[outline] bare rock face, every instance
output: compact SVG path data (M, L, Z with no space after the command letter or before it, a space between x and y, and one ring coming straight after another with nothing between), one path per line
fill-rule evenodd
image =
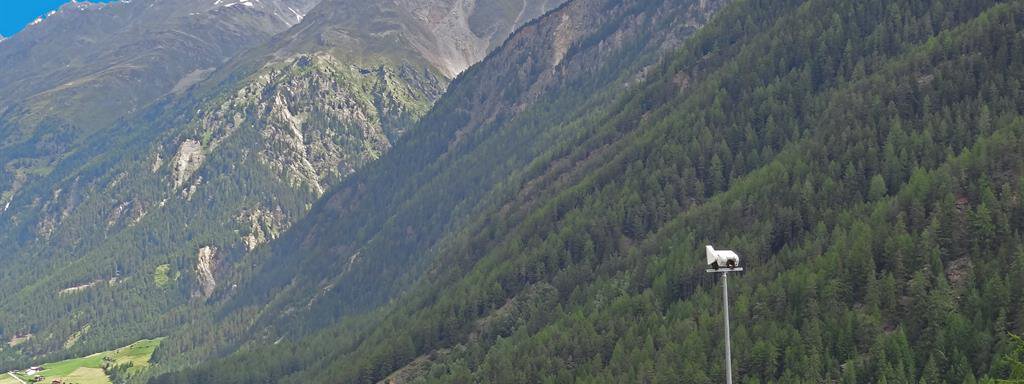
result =
M530 0L508 1L474 0L444 0L429 2L414 0L394 0L398 8L410 12L414 19L422 22L432 41L422 41L417 47L422 55L439 67L449 76L454 77L485 57L488 53L502 43L515 29L561 4L563 0Z
M186 139L180 146L172 161L172 173L174 184L174 189L180 188L202 164L205 158L201 144L198 140Z
M67 295L80 292L92 287L97 286L98 284L106 282L108 280L100 279L91 281L91 282L70 287L62 289L58 291L58 295Z
M260 245L264 244L278 237L282 231L288 228L288 221L283 211L278 207L273 210L269 210L258 208L242 212L236 219L243 227L245 231L241 239L247 250L252 251Z
M205 299L209 298L213 293L216 287L216 281L214 276L216 256L217 247L205 246L198 250L196 270L198 280L200 284L201 293L201 297Z
M61 161L76 150L79 140L117 135L116 126L170 93L181 95L226 60L241 52L260 45L298 22L319 0L261 0L242 5L215 4L215 0L137 0L104 2L71 1L8 38L0 37L0 124L0 208L6 211L18 192L35 183L46 183L48 172L61 169Z
M188 180L207 158L226 156L236 159L254 158L274 175L296 189L307 189L319 195L329 186L370 162L391 148L392 142L425 113L445 89L448 82L433 73L404 66L383 65L367 68L349 64L328 54L319 53L297 56L251 77L249 81L214 104L204 106L193 121L192 128L184 137L203 137L203 143L185 139L172 161L175 189L185 186L184 193L191 193Z
M453 78L478 61L499 45L518 27L561 4L562 0L392 0L373 1L357 0L324 0L309 13L298 26L279 36L281 49L274 55L288 57L308 49L311 41L345 52L347 57L371 57L379 55L383 47L396 57L412 58L415 62L424 60L449 79ZM395 46L394 41L404 42L401 46Z

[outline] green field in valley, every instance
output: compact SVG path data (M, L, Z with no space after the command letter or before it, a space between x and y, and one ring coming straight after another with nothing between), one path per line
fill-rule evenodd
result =
M153 352L160 343L162 338L147 340L141 340L127 346L113 350L97 353L84 357L43 364L43 370L33 375L26 375L24 370L14 372L18 377L27 382L36 376L43 376L45 384L59 379L65 383L88 384L110 384L110 380L103 370L104 364L121 365L132 364L127 373L131 374L145 369L148 365ZM0 379L0 384L22 384L5 372Z
M6 373L2 373L1 375L0 373L0 384L20 384L20 382Z

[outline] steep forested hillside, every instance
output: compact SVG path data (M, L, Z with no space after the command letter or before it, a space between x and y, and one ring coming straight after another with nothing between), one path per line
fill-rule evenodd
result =
M657 7L633 2L619 5L573 4L524 27L482 66L472 68L455 82L444 101L390 151L404 155L382 157L380 166L371 164L372 171L360 172L328 194L311 211L315 215L296 224L299 228L272 245L254 252L257 274L226 294L222 312L203 321L197 321L168 338L156 357L177 362L185 353L207 349L218 342L256 335L257 342L271 342L283 337L294 339L333 323L340 317L373 309L408 288L431 260L422 254L453 226L476 210L474 202L488 194L492 183L507 176L503 173L534 162L534 154L506 152L516 147L532 152L546 151L567 141L560 136L576 134L572 128L545 134L542 122L581 116L587 107L603 108L622 86L634 84L657 55L694 32L721 3L662 3ZM473 162L441 153L451 147L483 156ZM588 93L575 93L579 88L604 93L588 102ZM522 121L517 109L529 109L534 116ZM455 136L462 137L462 143L452 143Z
M644 68L641 54L662 30L629 26L685 25L688 16L704 14L706 2L576 0L519 31L497 52L459 78L401 147L352 177L314 207L314 213L271 246L267 260L291 260L296 267L261 272L238 307L308 289L300 280L320 284L306 306L314 319L328 318L389 288L405 294L375 312L345 320L308 338L277 340L191 370L161 376L153 382L450 382L718 382L722 376L720 286L703 272L702 248L707 242L739 252L748 271L732 279L734 368L741 382L975 382L984 377L1020 375L1019 364L1000 357L1018 347L1008 332L1024 332L1024 245L1019 233L1024 223L1024 122L1021 80L1024 75L1024 3L1013 1L737 1L723 8L708 25L655 65ZM564 43L561 27L582 20L592 27ZM302 311L283 300L275 308L286 317ZM388 285L418 276L416 286L403 290Z
M222 2L213 0L147 0L103 5L76 3L0 46L0 59L15 76L0 81L0 87L15 87L24 76L63 78L128 62L133 77L126 84L120 71L106 77L97 75L59 88L88 101L79 103L59 92L44 91L70 107L50 108L33 98L4 94L26 106L42 106L30 111L1 98L0 159L5 165L0 224L0 369L107 349L145 337L162 336L207 316L261 265L253 251L283 233L328 189L388 151L443 93L450 79L496 46L513 29L558 3L546 0L501 0L476 8L473 1L419 0L388 2L329 0L314 5L309 1ZM254 29L247 34L255 48L225 36L223 53L198 27L184 31L195 18L234 32L249 25L235 18L275 30ZM60 71L40 53L60 50L70 61L90 59L83 51L105 59ZM135 56L173 67L170 75L132 60ZM68 44L59 39L76 25L90 26ZM279 17L284 9L287 23L263 25L255 16ZM210 343L233 343L249 335L237 334L221 339L209 336ZM59 123L58 127L17 125L35 119ZM218 51L221 56L207 55L178 39ZM174 55L179 49L205 57L200 61ZM77 38L103 42L78 50ZM123 106L125 110L94 108L92 102ZM95 120L75 113L77 107L103 117ZM124 22L110 32L101 27L112 20ZM199 65L198 72L176 72L187 65ZM442 62L435 53L455 49L458 57L446 53ZM201 360L206 351L195 350L189 357ZM472 29L470 18L490 27ZM31 62L43 62L35 73ZM79 92L100 89L96 95ZM493 12L492 5L509 12ZM121 103L121 97L138 97Z
M126 290L119 296L86 291L110 287L127 280L125 265L89 258L89 249L140 221L160 200L143 201L138 190L123 188L131 163L140 162L160 130L179 122L184 114L168 105L230 57L264 42L298 22L316 2L312 0L268 0L248 5L210 0L139 0L102 3L70 2L0 44L0 266L0 341L0 366L24 354L86 346L86 350L133 341L139 336L138 321L122 314L117 316L120 336L112 339L85 314L67 308L92 306L91 311L112 313L110 303L120 301L139 310L132 316L149 317L166 302L151 298L138 300L141 289ZM139 259L145 252L118 247L124 259ZM157 175L145 181L150 192L164 189ZM144 179L147 172L141 170L128 179ZM103 336L87 335L90 328Z

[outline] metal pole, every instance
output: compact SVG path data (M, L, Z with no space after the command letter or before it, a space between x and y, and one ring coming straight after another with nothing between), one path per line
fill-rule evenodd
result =
M726 360L725 363L727 384L732 384L731 363L731 351L729 317L728 282L727 278L728 272L722 272L723 290L723 306L724 310L725 338L725 356Z

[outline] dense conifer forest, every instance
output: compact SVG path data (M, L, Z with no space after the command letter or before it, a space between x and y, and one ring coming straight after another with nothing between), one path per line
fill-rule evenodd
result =
M350 183L380 192L377 202L401 196L404 206L382 218L417 228L441 225L439 239L424 250L414 241L374 262L381 268L416 253L434 256L413 286L387 305L298 339L257 346L194 369L158 376L152 383L270 381L372 383L385 379L419 383L515 382L520 383L713 383L722 378L720 285L702 269L704 243L737 250L747 271L732 278L734 367L739 382L970 383L1022 377L1020 334L1024 333L1024 201L1024 97L1021 81L1024 70L1024 3L1016 1L807 1L732 1L673 53L656 59L638 85L623 88L618 81L565 82L516 115L467 135L465 147L448 145L448 127L473 115L459 108L475 103L464 90L492 75L488 59L459 78L407 141ZM590 1L586 6L623 11L626 17L664 8L664 1ZM619 80L633 78L637 52L621 51L601 75ZM302 235L348 228L344 225L317 227L315 219L280 247L295 249ZM583 52L622 24L608 21L605 32L570 48ZM398 169L403 158L428 164Z
M730 275L733 371L740 383L1024 383L1024 7L1018 0L570 0L530 23L511 14L552 8L555 2L482 2L483 19L521 27L485 58L449 82L434 70L406 63L357 69L327 40L356 38L331 29L331 23L358 18L343 12L348 0L326 0L309 21L256 53L309 45L324 49L258 70L265 62L237 60L186 96L160 98L98 135L72 139L75 126L57 118L37 122L37 136L18 138L37 144L0 155L15 173L0 172L0 182L23 188L0 197L16 206L0 210L0 242L17 250L0 250L0 370L91 354L145 338L162 338L146 371L113 366L107 376L117 383L717 383L724 377L721 281L704 271L704 245L736 250L746 271ZM418 31L387 9L377 22L354 23L375 40L359 49L393 49L384 30ZM176 162L187 139L211 152L180 186ZM314 129L297 140L269 127L301 117ZM216 282L202 281L196 253L207 245L216 253L208 277ZM324 160L308 179L294 178L289 166ZM2 109L0 122L15 121L24 110ZM0 123L0 136L12 134L29 128ZM264 81L265 88L244 85L235 77ZM379 17L377 7L363 7L360 17ZM219 106L222 115L202 115L207 105ZM304 151L312 143L339 148Z

